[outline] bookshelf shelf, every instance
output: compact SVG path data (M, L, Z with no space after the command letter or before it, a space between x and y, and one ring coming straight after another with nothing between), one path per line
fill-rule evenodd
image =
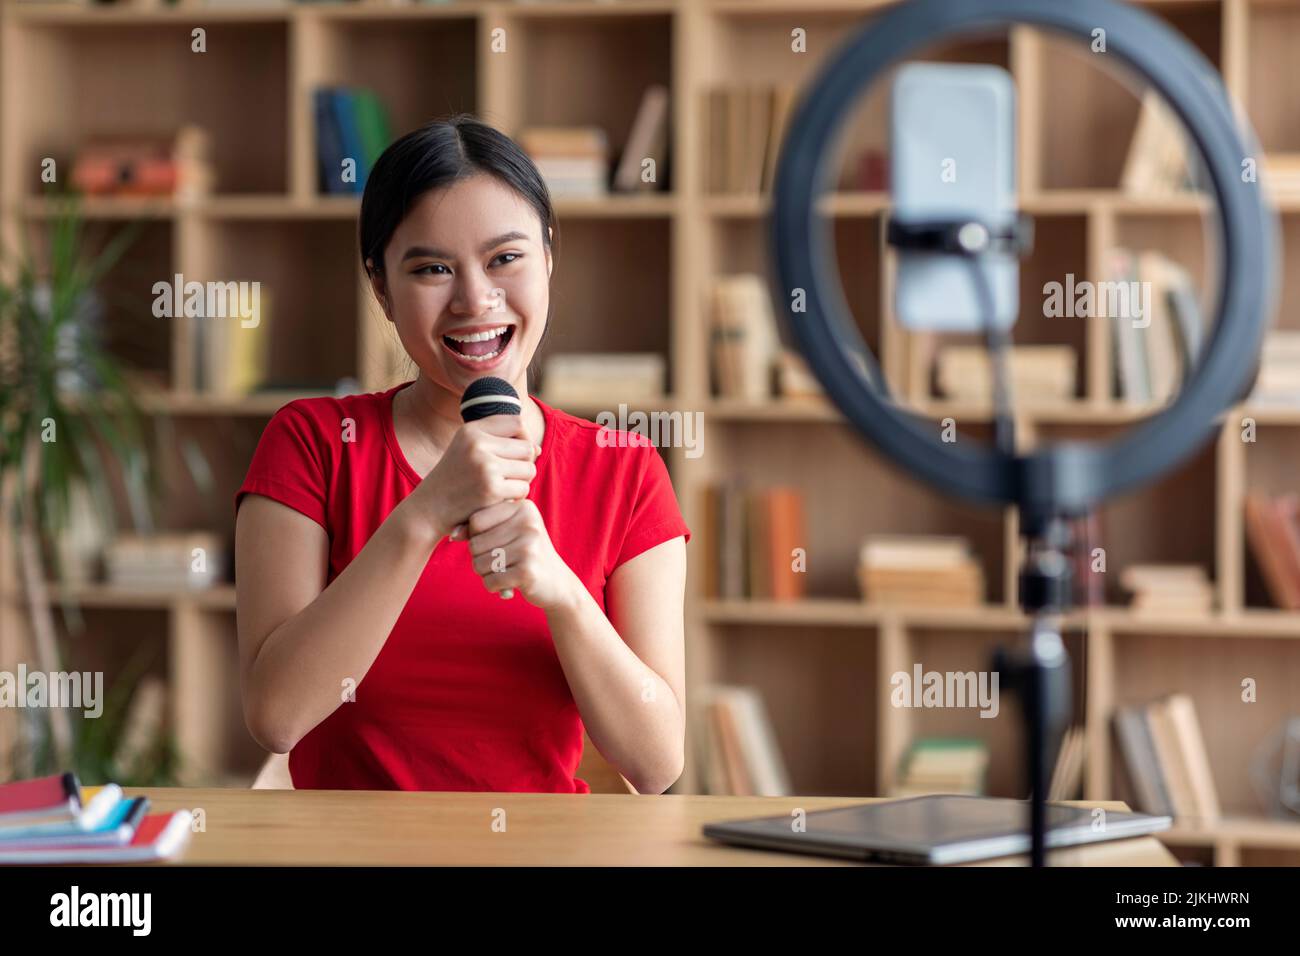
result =
M186 591L167 590L129 589L106 585L88 585L72 587L53 585L51 596L52 604L70 603L81 607L103 609L122 609L126 608L164 610L184 605L207 610L235 610L235 590L233 585Z
M56 157L61 172L86 135L126 127L197 120L214 134L217 193L189 203L100 197L81 208L100 231L139 218L146 226L130 267L153 282L174 275L260 279L269 298L272 372L285 388L233 398L196 389L188 324L164 321L141 343L127 336L130 315L149 303L127 271L112 277L127 299L109 321L119 347L157 384L141 405L217 457L211 501L167 500L164 526L233 532L229 504L264 420L293 397L331 393L338 378L356 378L369 391L406 377L392 361L390 331L362 288L354 253L359 196L317 196L312 90L319 85L366 85L390 105L395 135L449 110L471 110L513 134L532 124L599 124L620 145L647 85L670 88L671 156L664 193L555 200L562 238L552 287L555 321L548 351L655 351L667 359L669 394L654 407L705 412L709 452L697 459L664 449L693 540L687 604L687 671L691 692L712 682L754 683L764 693L797 793L884 794L913 735L953 730L988 740L995 756L994 791L1017 796L1011 717L956 727L888 706L888 675L922 660L927 668L981 667L992 644L1014 638L1027 623L1015 604L1015 527L1010 515L943 499L864 447L827 400L713 398L709 369L709 294L714 277L766 269L769 196L709 189L710 89L750 83L803 88L839 42L891 0L688 0L299 4L258 7L123 8L0 2L0 235L45 228L54 213L35 172L40 157ZM1082 611L1068 618L1088 752L1087 798L1122 798L1109 722L1115 708L1173 687L1189 692L1229 737L1211 739L1211 755L1232 772L1282 710L1276 699L1249 718L1217 703L1241 667L1300 679L1300 613L1269 608L1246 544L1240 505L1248 491L1295 491L1300 408L1241 404L1225 414L1220 441L1157 485L1106 505L1102 512L1110 582L1136 560L1199 563L1213 580L1219 611L1193 618L1147 618L1116 602ZM1082 47L1021 28L928 51L925 58L999 63L1014 72L1020 92L1022 208L1038 218L1039 242L1023 273L1024 342L1072 345L1079 355L1075 401L1017 407L1017 417L1038 440L1105 436L1138 422L1156 409L1111 399L1111 338L1104 323L1037 316L1042 284L1067 274L1100 279L1106 250L1118 245L1159 247L1200 276L1213 265L1204 249L1211 207L1199 193L1131 194L1120 189L1122 166L1140 111L1133 93ZM165 640L177 731L196 765L218 780L244 767L246 755L212 728L239 737L232 586L186 594L122 592L100 586L58 591L87 608L110 637ZM736 476L796 486L808 501L809 598L797 603L705 599L703 487ZM892 257L881 239L889 198L850 179L824 199L854 320L903 404L923 417L987 441L990 409L931 396L924 372L925 344L892 321ZM1300 0L1147 0L1141 4L1183 32L1217 66L1258 129L1265 154L1300 153L1300 135L1286 81L1300 31ZM860 601L853 566L865 533L962 534L981 555L987 602L976 610L875 607ZM1297 850L1296 830L1261 819L1236 777L1219 781L1232 816L1207 832L1179 825L1168 840L1231 865ZM1278 327L1300 330L1300 198L1279 203L1284 244ZM883 89L872 93L846 130L844 162L887 145ZM0 627L23 620L12 573L0 562ZM692 714L684 792L702 789L699 714ZM208 29L205 59L188 52L189 29ZM1259 426L1256 442L1237 440L1244 416ZM807 53L790 50L793 27L807 30ZM493 50L495 29L505 29L506 52ZM606 408L565 407L588 418Z
M973 608L947 608L875 605L856 599L806 598L798 601L726 600L718 599L706 601L704 612L709 621L720 625L792 625L874 628L888 621L908 627L979 631L1018 631L1027 627L1030 620L1018 609L1002 604L988 604ZM1263 609L1205 615L1160 615L1139 613L1121 604L1080 609L1062 619L1067 628L1087 629L1102 628L1115 635L1134 635L1300 639L1300 613Z

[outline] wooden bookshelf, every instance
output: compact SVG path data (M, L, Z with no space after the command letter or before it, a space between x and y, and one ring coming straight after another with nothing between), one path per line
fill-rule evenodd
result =
M914 734L964 734L990 741L992 792L1020 796L1018 718L1009 699L999 719L891 708L888 675L919 660L932 670L987 669L993 645L1014 642L1026 622L1015 604L1015 516L944 499L868 449L825 401L738 402L711 397L708 352L708 290L715 275L765 269L767 196L710 193L706 182L707 89L725 83L806 84L832 48L890 0L654 0L412 3L360 2L262 7L109 8L0 1L0 218L7 240L50 219L33 171L43 155L66 161L84 134L137 123L197 120L213 131L219 191L195 203L96 199L85 207L93 227L142 220L144 239L129 266L153 278L231 274L260 279L276 295L272 371L316 387L233 398L198 393L187 369L188 329L165 321L137 360L159 383L144 405L212 454L217 508L181 491L164 508L170 526L234 532L231 498L266 419L289 398L352 376L368 391L394 382L391 334L364 289L355 259L356 198L316 196L311 89L321 83L369 85L386 101L397 134L452 110L471 110L511 133L532 123L598 123L621 145L644 86L664 82L671 91L671 192L557 202L562 238L555 274L553 350L658 350L669 366L668 408L705 413L705 455L664 449L693 539L687 605L688 683L751 682L764 693L797 793L881 794ZM1065 631L1076 679L1077 717L1087 728L1086 798L1125 798L1109 721L1115 708L1178 689L1196 699L1227 820L1209 832L1178 827L1166 841L1188 858L1229 864L1300 859L1300 827L1262 820L1245 771L1256 745L1297 706L1300 616L1269 609L1245 541L1241 507L1246 491L1295 488L1300 410L1239 407L1224 416L1220 438L1173 474L1101 509L1111 605L1070 616ZM1043 283L1066 273L1096 279L1111 245L1157 246L1201 276L1209 206L1198 195L1128 196L1118 182L1138 108L1134 93L1065 41L1019 27L1005 34L946 43L925 58L1002 64L1018 80L1022 206L1037 218L1037 246L1023 268L1022 301L1033 304ZM243 730L237 699L232 592L122 594L93 586L56 595L83 604L103 635L157 641L166 651L175 726L194 780L249 776L261 757ZM808 599L795 605L705 599L702 488L740 474L801 488L808 504ZM1286 83L1300 30L1300 0L1154 0L1142 4L1183 32L1217 67L1254 122L1265 152L1300 153L1300 132ZM892 322L892 258L881 237L889 199L881 192L845 191L824 198L856 326L906 403L931 419L955 418L965 436L988 437L989 412L930 395L921 345ZM988 585L988 604L974 612L873 608L859 601L853 563L863 535L884 532L965 534L978 549ZM1040 439L1112 436L1149 412L1111 399L1112 348L1105 320L1047 320L1025 314L1016 340L1074 346L1080 359L1076 400L1021 412ZM1142 618L1116 604L1119 569L1137 560L1200 563L1214 581L1219 610L1196 620ZM845 140L854 148L886 146L883 86L855 114ZM1287 241L1277 323L1300 329L1299 241ZM22 624L9 547L0 548L0 623ZM700 790L694 712L681 793ZM1300 201L1280 205L1283 238L1300 240ZM1236 704L1238 672L1261 681L1257 704ZM206 28L208 53L189 53L189 30ZM807 53L790 51L792 28L807 30ZM1242 417L1256 420L1257 441L1239 441Z

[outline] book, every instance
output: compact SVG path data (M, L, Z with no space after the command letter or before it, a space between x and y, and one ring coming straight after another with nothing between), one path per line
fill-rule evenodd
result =
M1138 614L1206 614L1213 610L1215 601L1212 585L1204 568L1199 565L1157 564L1140 564L1126 567L1120 574L1120 585L1132 594L1130 605Z
M1205 743L1192 699L1186 694L1173 694L1141 705L1116 710L1114 726L1125 768L1135 794L1134 804L1144 812L1173 816L1179 820L1200 823L1212 822L1220 818L1221 810Z
M663 188L667 155L669 92L665 85L655 84L648 87L644 93L614 176L613 188L620 192L651 191ZM642 176L643 162L648 159L653 160L657 181L645 182Z
M560 353L547 356L543 362L542 391L546 401L552 404L596 404L610 407L622 402L645 405L661 403L665 398L666 366L664 357L659 353L646 352L642 353Z
M27 849L56 848L73 844L79 846L122 846L130 843L147 813L150 801L145 797L119 797L96 826L79 826L75 822L36 831L0 831L0 851Z
M1296 531L1294 506L1280 506L1273 497L1256 492L1247 493L1244 504L1246 537L1249 549L1259 569L1269 596L1277 607L1288 610L1300 610L1300 543Z
M1111 300L1098 293L1098 304L1129 301L1129 309L1119 308L1107 315L1112 324L1115 374L1113 393L1119 399L1139 403L1163 403L1172 399L1200 358L1208 333L1197 289L1188 270L1157 251L1116 248L1109 252L1106 281L1126 294ZM1144 302L1149 312L1138 316L1134 302Z
M1011 393L1017 401L1050 403L1071 401L1075 398L1078 361L1076 350L1069 346L1041 345L1010 346L1006 353ZM941 349L936 358L936 383L942 396L958 401L987 405L992 403L993 377L989 352L983 345L948 345Z
M368 88L351 86L319 86L312 91L319 193L328 195L362 193L370 172L379 156L392 141L393 135L388 111L376 93ZM342 178L344 159L352 159L355 164L355 179L349 183Z
M192 834L193 816L189 810L180 810L169 814L149 814L143 818L129 842L123 845L107 845L82 839L57 845L9 848L0 841L0 864L107 863L141 862L165 859L178 855L188 843Z
M1113 314L1109 316L1111 322L1115 372L1114 395L1123 400L1143 404L1151 401L1151 388L1145 349L1145 339L1135 325L1133 315ZM1136 256L1130 250L1117 248L1109 251L1106 281L1134 286L1139 280Z
M890 797L907 797L938 793L949 793L978 795L984 793L990 756L987 744L980 740L963 738L921 738L914 742L902 759L898 778L890 790Z
M781 147L796 99L794 86L751 83L718 84L704 93L706 124L705 151L707 160L705 181L709 193L754 195L771 192Z
M1145 195L1175 192L1187 188L1192 174L1188 159L1189 146L1184 128L1162 95L1153 88L1148 88L1142 98L1137 122L1121 175L1120 188L1126 192Z
M1173 815L1173 807L1160 770L1150 729L1141 707L1125 707L1117 710L1112 721L1122 760L1122 766L1126 769L1135 794L1134 807L1144 812L1159 815Z
M708 685L700 690L700 705L705 710L702 762L709 792L716 794L784 796L792 792L789 775L769 716L760 691L753 686Z
M1193 807L1193 816L1203 822L1211 822L1220 819L1221 811L1206 748L1192 698L1185 694L1174 694L1162 702L1181 756Z
M801 490L788 486L755 487L739 481L725 481L705 487L704 494L706 565L705 594L714 598L796 601L806 596L806 573L795 568L795 549L807 547L804 501Z
M80 788L75 774L69 772L0 785L0 828L21 827L51 823L62 823L75 820L82 811Z
M121 533L111 542L105 553L106 583L111 586L132 589L201 589L213 586L223 578L226 561L224 542L220 535L212 532L195 531L191 532L161 532L144 535Z
M713 281L711 300L711 354L714 389L717 396L758 402L770 398L773 390L773 374L777 355L781 349L780 337L767 285L758 274L743 273L718 277Z
M589 198L605 195L609 188L609 149L606 131L598 126L534 126L523 129L517 136L519 144L533 161L553 196Z
M1137 261L1140 282L1150 283L1151 291L1146 327L1134 330L1145 339L1146 346L1144 350L1148 365L1146 374L1150 390L1150 400L1161 404L1169 402L1178 390L1181 376L1181 364L1174 320L1170 312L1164 268L1165 258L1157 253L1145 251L1138 254Z
M972 606L982 604L986 598L983 568L971 553L967 540L956 536L896 535L872 535L860 547L857 573L862 597L867 603L889 605L949 606Z

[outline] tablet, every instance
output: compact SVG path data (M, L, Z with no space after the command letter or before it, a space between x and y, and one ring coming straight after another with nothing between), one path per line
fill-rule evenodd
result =
M704 836L732 845L880 862L919 864L953 864L1030 852L1029 801L966 795L931 795L808 812L802 819L789 815L705 824ZM1046 846L1051 849L1144 835L1169 828L1172 818L1083 806L1048 804Z

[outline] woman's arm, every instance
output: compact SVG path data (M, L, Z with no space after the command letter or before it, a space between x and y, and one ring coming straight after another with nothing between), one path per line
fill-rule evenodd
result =
M684 761L685 711L684 688L684 599L686 564L685 539L680 536L656 545L618 566L606 582L607 617L585 586L555 550L534 502L526 501L500 503L471 516L468 529L474 566L490 592L514 588L545 612L557 654L589 735L600 751L640 793L662 793L680 776Z
M673 538L645 551L616 568L608 580L606 590L607 617L581 583L571 601L546 612L556 649L590 738L602 755L642 794L662 794L681 774L684 763L685 715L684 644L684 595L687 551L683 537Z
M408 520L395 509L348 566L326 587L329 542L325 530L313 520L280 503L252 493L243 500L236 521L237 615L245 720L252 736L267 750L284 754L344 702L344 680L359 684L378 655L424 569L439 537L428 524Z
M496 415L462 426L434 469L391 512L345 569L327 587L329 542L326 531L313 520L270 498L250 493L242 501L236 520L237 618L245 719L253 738L272 752L285 753L344 702L345 680L357 688L373 664L421 576L435 546L455 522L493 502L525 496L536 471L533 461L535 450L518 416Z

